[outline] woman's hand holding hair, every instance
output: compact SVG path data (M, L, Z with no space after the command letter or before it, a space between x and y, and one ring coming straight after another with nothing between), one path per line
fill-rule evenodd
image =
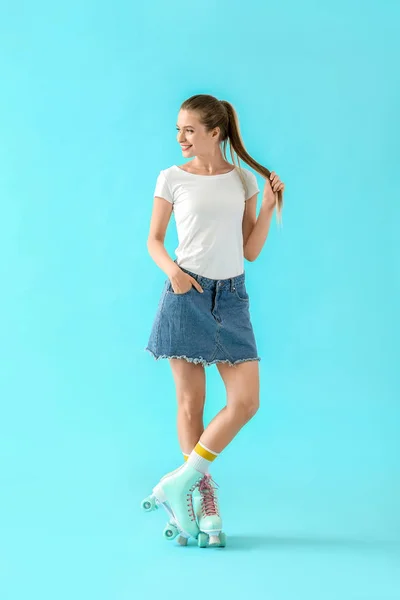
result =
M263 192L263 196L262 203L270 207L272 211L277 203L278 197L278 192L281 191L283 196L283 192L285 188L285 184L281 181L278 175L273 171L272 171L269 178L266 179L264 188Z

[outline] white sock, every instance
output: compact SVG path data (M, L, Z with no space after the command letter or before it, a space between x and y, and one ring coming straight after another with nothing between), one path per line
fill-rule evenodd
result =
M189 456L188 461L187 459L186 464L191 466L200 472L204 474L208 473L209 467L218 455L218 454L204 446L200 441L197 444Z

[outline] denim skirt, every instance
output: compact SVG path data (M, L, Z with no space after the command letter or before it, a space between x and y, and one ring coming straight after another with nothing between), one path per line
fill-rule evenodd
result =
M233 278L217 280L202 276L180 267L185 272L192 276L200 285L204 291L200 293L193 285L188 292L181 294L174 293L170 280L165 281L147 345L145 350L151 353L156 360L166 358L181 358L187 361L206 366L222 362L227 363L231 366L242 362L261 359L258 355L249 309L250 301L245 284L245 272Z

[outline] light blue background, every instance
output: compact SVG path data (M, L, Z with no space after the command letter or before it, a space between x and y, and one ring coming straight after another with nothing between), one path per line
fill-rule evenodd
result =
M400 598L399 335L400 288L398 106L399 9L395 2L197 2L147 3L76 1L61 3L41 1L0 3L1 282L0 391L0 596L2 600L121 600L150 597L228 598L259 597L275 600L392 600ZM232 102L238 112L245 147L256 160L278 173L286 185L283 229L279 231L274 217L266 245L256 262L245 264L253 323L261 357L261 409L213 465L228 542L226 550L182 548L161 538L165 515L141 513L140 502L162 475L182 462L177 438L175 389L168 361L156 361L144 351L165 277L148 255L146 245L156 178L161 169L185 162L176 141L175 125L180 104L194 93L209 93ZM206 424L226 402L223 384L214 365L207 369ZM165 243L172 259L178 241L172 220Z

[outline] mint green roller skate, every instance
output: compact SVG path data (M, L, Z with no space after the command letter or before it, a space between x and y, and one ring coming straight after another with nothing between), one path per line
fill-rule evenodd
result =
M198 536L198 546L201 547L213 546L226 547L226 535L222 531L222 523L216 491L217 484L212 479L210 475L206 474L202 479L198 487L196 487L193 493L193 504L200 532Z
M170 518L165 527L163 531L163 535L165 539L170 540L175 539L179 533L179 530L173 517L170 516ZM186 546L188 542L188 538L183 536L184 535L179 535L177 542L181 545ZM176 469L168 473L161 478L160 482L162 481L170 475L177 472L185 466L185 462Z
M174 539L179 533L180 535L178 542L185 546L190 537L197 539L199 531L193 507L193 502L192 493L204 475L186 463L174 471L165 475L153 489L153 493L142 501L141 505L144 510L149 511L155 510L158 506L162 505L166 511L169 517L169 522L164 530L163 534L166 539Z

